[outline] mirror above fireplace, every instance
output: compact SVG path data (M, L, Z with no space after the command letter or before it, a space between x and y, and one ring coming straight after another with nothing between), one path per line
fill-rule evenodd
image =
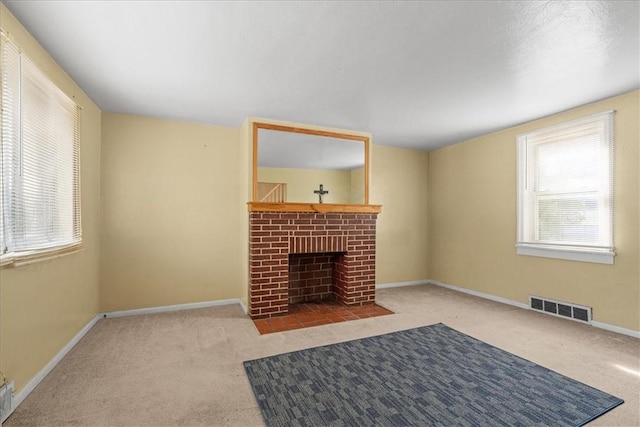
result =
M321 195L324 203L345 204L364 204L364 175L365 153L364 142L318 135L289 132L260 128L258 132L258 174L259 192L257 201L269 201L319 203ZM260 182L267 188L264 183L284 183L287 187L286 200L264 200L265 191L260 191ZM319 189L319 185L323 185L323 189Z
M332 212L380 212L380 206L369 204L369 170L370 136L360 132L328 130L310 126L291 125L262 121L253 121L253 187L252 200L249 204L249 211L258 210Z

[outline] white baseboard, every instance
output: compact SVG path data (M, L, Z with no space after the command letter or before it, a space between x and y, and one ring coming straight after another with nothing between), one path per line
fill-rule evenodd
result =
M99 314L90 321L61 349L41 371L26 384L27 385L15 395L12 406L12 412L16 409L33 390L69 352L93 327L100 318Z
M480 297L486 299L510 305L524 309L532 310L529 305L515 301L476 291L452 285L442 282L434 280L429 280L428 283L460 292ZM636 338L640 338L640 332L633 330L605 323L592 320L590 325L597 328L629 336Z
M430 282L428 279L424 279L426 280L411 281L382 284L376 284L376 289L381 289L392 288L409 286L413 286L417 285L426 284Z
M245 315L249 314L248 313L248 310L246 306L241 299L238 299L238 304L240 304L242 310Z
M113 318L137 315L151 314L176 311L217 306L222 306L226 305L239 304L245 313L246 315L246 308L240 299L235 298L233 299L210 301L163 306L117 311L100 313L100 316L106 318Z
M527 304L512 300L477 291L465 288L452 285L442 282L434 280L429 280L428 283L438 286L479 297L485 299L502 303L525 309L529 309Z
M598 328L621 334L626 335L640 339L640 332L625 328L596 321L592 320L591 325Z

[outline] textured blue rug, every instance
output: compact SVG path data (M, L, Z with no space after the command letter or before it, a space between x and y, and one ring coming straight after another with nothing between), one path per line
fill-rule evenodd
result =
M442 324L418 328L244 362L245 369L267 426L404 426L409 425L434 426L580 426L621 404L622 400L468 336Z

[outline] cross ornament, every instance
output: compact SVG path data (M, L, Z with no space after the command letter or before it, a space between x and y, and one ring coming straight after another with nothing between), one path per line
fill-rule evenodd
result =
M319 199L319 203L322 204L323 202L323 197L324 195L329 193L329 191L325 190L324 191L323 184L319 184L319 189L314 191L315 194L318 194Z

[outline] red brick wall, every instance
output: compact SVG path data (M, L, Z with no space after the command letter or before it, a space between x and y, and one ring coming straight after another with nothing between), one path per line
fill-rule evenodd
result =
M289 283L289 304L293 304L320 300L333 299L333 292L332 288L333 280L335 259L339 256L335 253L312 253L308 254L290 254L288 275Z
M300 213L250 212L250 267L249 312L251 317L268 317L287 313L289 302L289 253L345 252L336 262L333 291L338 300L347 305L357 305L370 304L375 301L375 244L376 214L332 213Z

